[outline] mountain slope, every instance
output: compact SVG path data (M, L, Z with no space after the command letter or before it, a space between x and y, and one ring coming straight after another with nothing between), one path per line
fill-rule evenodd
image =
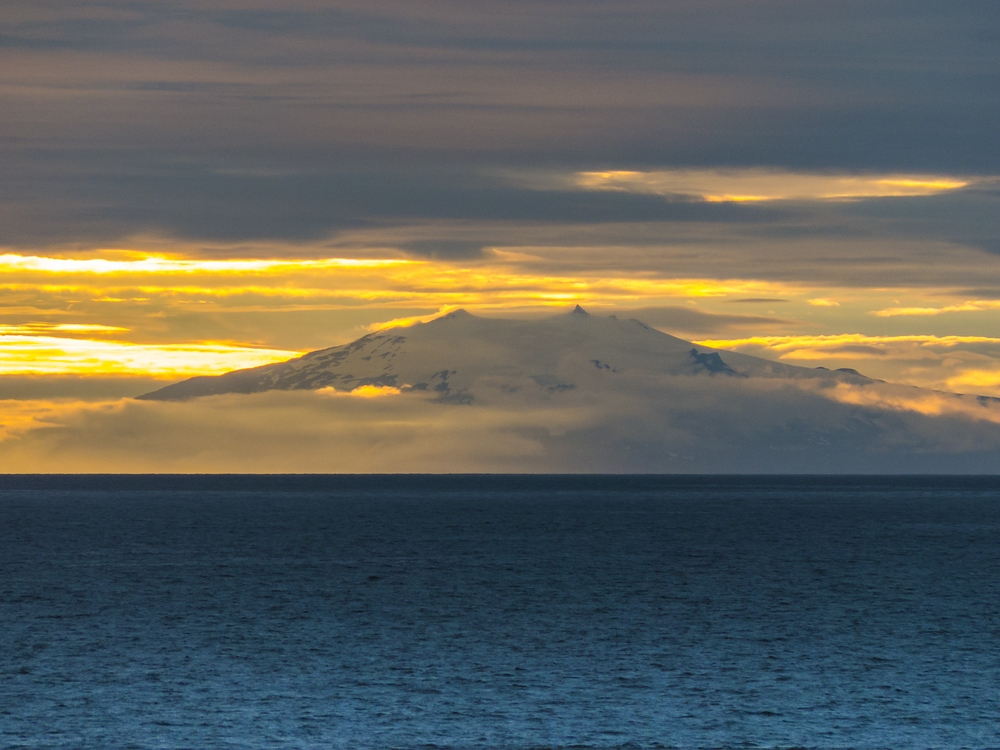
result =
M696 377L814 379L848 383L869 381L853 371L834 371L791 366L733 352L714 350L665 334L638 321L591 316L579 307L570 313L536 321L480 318L460 309L427 323L369 334L349 344L316 351L290 361L208 377L196 377L138 397L147 400L174 400L231 393L255 393L273 390L311 390L329 387L346 392L362 386L385 386L438 393L438 400L471 404L476 399L476 384L485 380L510 392L521 389L555 393L571 390L584 383L601 388L615 388L615 376L625 372Z
M376 332L349 343L269 366L183 381L114 407L88 410L58 426L47 424L32 432L24 453L8 459L21 470L33 456L59 456L59 466L96 470L94 450L119 462L98 466L111 471L353 472L864 473L996 473L1000 462L1000 400L890 384L845 371L798 367L726 351L705 348L655 330L637 321L591 316L580 310L536 321L479 318L460 310L424 324Z

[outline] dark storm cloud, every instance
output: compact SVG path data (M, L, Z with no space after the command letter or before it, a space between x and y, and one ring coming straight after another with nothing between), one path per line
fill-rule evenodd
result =
M483 167L549 165L567 169L761 165L791 168L1000 173L993 124L1000 120L1000 18L994 2L912 0L879 2L585 0L527 0L500 4L478 0L387 0L381 3L242 0L115 0L92 2L6 0L0 10L0 177L4 242L88 241L147 231L212 238L315 237L344 226L415 217L550 220L663 220L719 217L712 210L645 197L527 192L473 180Z

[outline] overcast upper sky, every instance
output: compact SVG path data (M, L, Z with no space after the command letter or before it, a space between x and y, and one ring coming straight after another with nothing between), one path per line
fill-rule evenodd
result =
M995 0L574 0L386 0L376 3L353 0L3 0L0 23L0 399L125 396L163 380L248 366L351 340L383 322L463 306L485 315L536 315L579 302L598 313L630 312L671 333L784 361L854 367L877 377L940 389L1000 395L1000 17Z
M570 173L591 170L758 167L813 171L905 172L990 176L1000 174L995 125L1000 117L1000 15L992 1L827 2L804 0L581 0L336 2L227 0L99 1L5 0L0 15L3 242L8 245L107 242L142 233L220 240L321 238L345 228L416 219L569 221L637 220L759 223L775 217L721 206L695 208L642 195L593 194L551 189L539 195L498 177L496 169L546 168ZM992 188L966 211L975 220L997 212ZM996 224L980 238L971 227L964 238L988 244ZM913 212L892 204L884 212L894 220ZM944 225L938 232L950 239L964 230Z

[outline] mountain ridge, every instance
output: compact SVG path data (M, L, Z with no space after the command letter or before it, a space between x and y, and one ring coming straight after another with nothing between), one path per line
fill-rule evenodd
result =
M438 394L439 402L473 403L476 383L484 379L506 381L507 390L534 387L553 394L576 388L581 378L591 380L591 369L609 377L627 370L686 376L816 379L829 382L875 382L855 371L799 367L730 351L701 346L658 330L638 320L593 316L577 305L571 312L536 320L522 320L478 317L460 308L427 322L369 333L350 343L314 351L290 360L213 376L194 377L136 397L142 400L182 400L210 395L258 393L271 390L317 390L325 387L347 392L366 386L398 388L403 391L427 391Z

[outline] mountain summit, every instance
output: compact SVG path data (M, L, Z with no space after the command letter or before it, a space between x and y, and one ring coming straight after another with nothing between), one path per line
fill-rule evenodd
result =
M254 393L272 390L311 390L329 387L346 392L366 385L435 392L440 401L471 403L476 399L475 384L484 379L504 384L510 393L518 389L539 389L551 393L572 390L583 381L592 383L595 375L613 390L615 376L624 372L664 375L776 378L806 378L851 382L867 379L855 373L796 367L746 355L703 347L658 331L637 320L592 316L578 305L570 313L539 320L483 319L460 309L423 324L385 330L363 336L352 343L312 352L296 359L212 377L196 377L138 397L147 400L172 400L230 393Z

